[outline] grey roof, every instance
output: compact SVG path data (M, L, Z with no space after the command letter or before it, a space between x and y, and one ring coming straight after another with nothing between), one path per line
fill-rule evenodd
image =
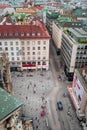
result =
M85 31L81 28L77 28L73 29L74 28L69 28L68 30L73 33L76 37L83 37L83 38L87 37L87 32Z

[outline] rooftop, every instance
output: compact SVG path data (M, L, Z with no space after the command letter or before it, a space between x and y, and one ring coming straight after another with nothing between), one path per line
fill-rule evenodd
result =
M53 19L57 19L59 15L60 14L53 12L55 13L49 12L47 12L46 15L48 18Z
M78 43L87 43L87 32L81 28L67 28L67 34Z
M23 104L13 96L6 92L4 89L0 88L0 121L7 117L8 116L22 106Z
M38 20L33 20L28 24L30 25L0 25L0 39L4 39L5 38L7 39L12 38L10 39L15 38L25 39L28 38L50 38L50 36L43 22Z
M56 20L61 23L62 22L71 22L72 21L72 17L60 17Z
M83 9L80 8L76 9L75 9L71 12L74 14L78 17L87 17L87 9Z
M73 35L76 35L78 37L87 37L87 32L85 31L81 28L77 28L73 29L74 28L69 28L69 31L73 33L75 34Z

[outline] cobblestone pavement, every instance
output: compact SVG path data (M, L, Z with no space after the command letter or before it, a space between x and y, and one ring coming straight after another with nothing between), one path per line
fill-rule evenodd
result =
M49 95L50 92L54 86L53 78L52 73L50 70L46 71L42 71L38 70L40 71L36 71L30 72L24 71L23 73L19 72L12 72L12 78L14 94L19 100L23 102L24 106L23 104L23 114L26 116L33 117L35 120L35 125L39 128L36 130L47 130L48 128L46 126L46 120L45 122L47 112L45 107L47 103L46 99L47 95ZM43 110L43 108L46 113L45 115L45 112L43 117L41 117L41 113ZM44 109L43 107L44 105Z

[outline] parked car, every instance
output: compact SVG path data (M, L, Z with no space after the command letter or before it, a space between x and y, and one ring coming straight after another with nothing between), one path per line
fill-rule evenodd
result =
M58 101L57 104L57 106L59 110L63 110L63 105L61 101Z

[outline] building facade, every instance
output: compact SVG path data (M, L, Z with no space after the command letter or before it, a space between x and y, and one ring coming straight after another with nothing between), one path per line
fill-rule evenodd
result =
M52 38L57 49L57 53L61 48L61 44L62 36L63 29L59 26L54 23L56 22L53 22L52 29Z
M87 123L87 68L82 68L84 69L76 69L74 73L74 76L72 86L68 86L68 89L71 99L76 110L76 112L79 112L79 116L81 114L85 114L86 120Z
M61 50L61 46L62 36L63 30L67 28L82 28L82 22L76 21L75 23L72 18L73 17L62 17L64 16L58 18L54 21L56 22L53 22L52 29L52 38L56 47L57 53Z
M64 69L66 74L69 78L72 77L74 72L75 68L80 68L87 67L87 39L86 41L87 37L87 32L86 32L81 28L82 29L74 28L76 29L71 28L70 27L67 31L63 32L62 38L61 49L61 55L63 60L65 64L65 68Z
M11 68L14 69L44 69L48 70L49 68L49 45L50 35L49 35L47 30L45 26L42 21L37 20L33 20L29 25L0 25L1 30L0 31L0 56L2 56L2 52L5 50L9 58Z

